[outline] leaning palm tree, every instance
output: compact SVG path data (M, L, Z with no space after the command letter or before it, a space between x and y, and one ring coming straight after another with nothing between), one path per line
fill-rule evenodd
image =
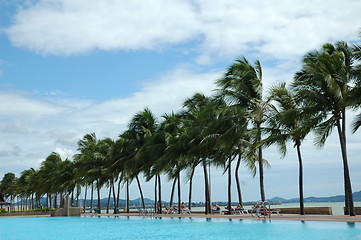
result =
M170 208L172 207L173 199L175 189L175 185L177 182L178 202L178 212L181 213L181 181L180 174L183 169L187 166L187 162L185 156L187 151L183 144L181 144L180 138L184 130L182 127L182 116L179 114L172 113L163 115L164 121L160 125L159 133L163 139L164 148L162 156L159 158L159 162L163 167L164 172L166 173L169 179L173 179L170 201Z
M76 159L80 160L77 165L92 184L96 183L98 201L97 204L97 210L99 214L101 210L100 193L101 188L104 183L102 176L102 172L104 168L105 162L104 156L100 153L100 143L95 134L96 133L91 133L84 136L82 140L78 141L78 149L80 152L80 156L77 156ZM93 193L93 187L92 188Z
M193 162L195 159L195 166L201 163L203 168L205 189L205 213L207 214L211 212L210 190L209 179L207 168L207 166L211 159L209 157L213 149L205 147L201 142L208 134L209 125L212 120L212 115L214 115L212 99L211 98L199 93L197 93L185 101L183 105L185 109L183 113L185 128L185 132L182 136L189 140L188 143L189 148L187 153L188 157Z
M155 117L151 110L147 108L143 110L134 115L128 126L129 127L128 131L131 136L130 141L131 145L133 148L134 155L129 158L130 175L131 179L136 178L144 207L144 200L138 176L141 172L145 173L147 180L154 176L157 180L159 190L158 195L161 204L161 185L160 178L161 168L154 168L156 160L161 153L162 155L162 150L158 153L157 132L159 127ZM161 212L161 206L160 209Z
M342 156L344 175L345 201L345 213L351 216L355 215L350 176L348 164L346 144L346 110L352 106L352 97L351 92L352 86L359 77L360 72L355 71L354 61L356 57L345 42L338 42L334 45L329 43L324 44L320 50L311 51L304 56L303 60L302 69L295 76L293 86L297 93L297 98L302 100L308 112L318 114L323 119L315 129L316 137L316 142L321 146L323 145L335 126L338 132Z
M218 153L226 153L224 160L228 159L228 163L225 167L225 171L228 171L228 206L231 210L231 161L237 158L235 173L236 182L238 197L238 201L241 206L243 206L241 188L239 178L239 169L242 160L254 177L256 169L254 157L250 152L252 149L252 145L249 140L250 138L250 132L247 127L248 122L244 112L240 112L238 108L223 105L219 108L218 113L217 121L215 121L214 132L211 136L216 137L215 148ZM215 157L220 156L217 153Z
M270 110L270 114L267 120L267 126L264 131L270 136L263 140L264 144L268 146L273 144L277 144L283 157L286 155L286 141L292 141L294 146L297 150L299 166L299 188L300 210L300 214L304 215L303 180L303 166L301 152L301 144L305 137L316 124L319 121L302 108L302 106L296 100L293 92L287 89L285 82L270 88L270 99L274 101L277 105Z
M257 60L253 66L246 58L243 57L236 60L228 69L225 75L215 83L220 87L219 92L232 106L237 107L246 112L248 118L252 121L254 132L254 143L260 142L262 138L261 131L265 116L269 103L263 99L262 76L262 70L260 62ZM261 200L265 202L264 177L263 156L262 145L258 145L258 166L260 182L260 188Z

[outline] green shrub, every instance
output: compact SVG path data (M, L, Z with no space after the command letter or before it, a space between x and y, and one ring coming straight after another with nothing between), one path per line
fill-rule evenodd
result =
M5 213L7 211L4 209L0 209L0 213Z

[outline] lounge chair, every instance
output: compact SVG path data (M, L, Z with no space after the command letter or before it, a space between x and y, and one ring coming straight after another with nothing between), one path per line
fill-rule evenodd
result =
M186 214L191 214L191 211L187 208L185 209L181 209L181 214L188 213ZM178 213L178 208L173 208L172 211L175 215L176 214Z
M220 208L216 209L212 209L211 212L212 210L212 214L217 213L222 214L222 209Z
M184 213L191 214L191 212L187 207L186 209L182 209L182 215Z
M272 214L273 214L282 215L280 214L281 210L282 209L271 209L268 211Z
M177 210L174 208L166 208L162 211L166 214L173 214L177 213Z
M234 209L234 212L237 214L247 214L250 212L246 209L241 208L238 208Z

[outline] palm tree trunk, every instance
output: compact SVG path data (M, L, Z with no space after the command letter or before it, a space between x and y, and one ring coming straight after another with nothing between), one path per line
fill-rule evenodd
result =
M91 198L90 205L91 211L93 208L93 196L94 186L94 182L92 182L91 194Z
M188 205L188 209L191 210L192 204L192 188L193 178L195 170L195 166L194 168L193 166L190 178L189 187L189 196Z
M60 193L60 205L59 203L60 207L60 208L64 207L63 195L63 191L61 192Z
M71 194L71 201L70 206L74 206L74 189L73 187Z
M238 158L235 171L235 175L237 188L238 196L238 201L241 207L243 208L243 203L242 199L241 188L239 178L239 169L241 161L241 153L240 155L239 153Z
M260 187L261 201L265 201L266 200L264 188L264 178L263 159L262 150L262 146L259 146L258 151L258 155L259 171L260 183ZM257 141L261 141L261 123L257 122L257 126L258 132Z
M232 215L232 208L231 191L231 169L232 157L230 156L228 160L228 214L231 215Z
M120 179L118 183L117 196L117 212L118 214L118 209L120 205L118 204L120 204L119 200L120 202L120 195L121 185L121 181Z
M76 198L76 207L79 207L79 197L81 193L81 187L78 183L76 189L77 189L76 193L77 191Z
M126 187L126 195L127 193L126 198L126 213L129 213L130 211L130 201L129 186L129 180L127 180Z
M178 184L177 183L178 191L178 213L181 214L181 193L180 178L180 172L179 170L177 174Z
M154 192L155 199L154 206L154 212L157 212L157 183L158 179L156 175L155 177L155 183L154 187L155 185Z
M113 194L113 203L114 209L113 214L116 214L117 212L117 207L118 209L117 205L116 196L114 184L114 179L112 179L111 182L111 186Z
M86 183L85 185L85 192L84 203L84 207L83 212L87 211L86 210L86 206L87 194L87 190L88 188Z
M58 194L56 192L54 195L54 208L56 208L57 202L57 198Z
M108 197L107 206L106 213L109 213L110 203L111 194L112 190L111 185L109 187L109 193Z
M170 200L169 207L172 208L174 194L176 181L177 181L177 177L175 177L173 181L171 192Z
M144 198L140 182L137 174L136 179L138 186L139 190L142 203L142 207L145 208Z
M97 180L97 189L98 203L98 211L99 215L101 213L101 209L100 194L100 189L99 180Z
M262 159L262 149L260 146L259 151L259 161L258 159L259 167L260 183L260 189L261 197L261 201L265 201L266 197L265 198L264 183L264 174Z
M355 213L353 200L351 183L348 164L346 147L346 143L345 122L345 114L343 110L342 127L341 127L339 119L338 121L337 119L336 124L338 131L339 139L341 147L342 156L344 172L344 177L345 197L345 214L349 214L351 216L355 216Z
M157 175L158 177L158 183L159 189L158 193L159 197L159 213L162 214L162 206L161 191L161 179L159 174Z
M204 177L205 183L205 214L206 214L210 213L211 209L210 203L209 188L208 175L206 161L204 158L202 162L203 164Z
M301 153L300 146L300 140L297 140L296 142L298 158L299 162L299 192L300 210L300 215L305 215L304 205L303 188L303 166Z

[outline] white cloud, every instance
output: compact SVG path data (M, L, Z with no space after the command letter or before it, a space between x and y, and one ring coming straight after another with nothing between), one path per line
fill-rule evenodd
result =
M27 134L29 133L29 129L22 124L18 122L9 122L5 124L4 123L3 129L2 127L1 132L13 134Z
M284 59L300 55L311 49L315 48L326 41L344 40L348 41L357 39L359 11L361 7L361 2L356 0L338 1L334 0L330 1L312 0L297 2L286 0L276 1L239 1L235 0L217 1L196 0L192 1L170 1L163 0L137 1L120 1L110 0L104 1L40 0L35 4L25 7L16 14L12 25L5 30L14 46L24 47L43 54L68 55L88 52L95 49L110 50L132 50L147 49L158 51L169 45L184 43L191 40L200 40L198 63L209 63L210 55L223 56L253 55L265 57L269 56Z
M30 97L32 96L27 96L22 93L15 93L0 91L0 103L1 101L0 110L0 114L3 116L9 116L16 117L29 118L33 119L48 115L52 115L63 111L64 109L60 106L49 103L44 101L40 101L37 99Z
M76 152L78 140L88 133L95 132L99 138L108 137L116 138L126 127L131 118L136 112L141 111L144 107L148 107L159 117L166 112L179 111L184 100L196 92L202 92L206 94L211 94L214 87L213 83L220 73L212 72L203 74L194 72L183 66L163 74L150 82L144 83L140 91L127 98L110 100L98 103L84 100L70 99L61 99L57 96L38 97L22 92L0 93L0 100L2 104L0 108L0 114L2 121L2 126L0 130L0 136L1 140L0 149L7 149L0 152L0 166L11 160L12 164L0 169L0 176L8 171L18 173L27 168L31 167L38 168L41 160L54 151L59 152L63 158L70 157Z
M95 49L110 50L122 49L126 50L149 49L156 50L169 44L175 44L184 42L194 37L197 29L195 15L189 2L183 1L152 0L146 1L123 1L109 0L105 1L67 0L43 0L30 7L22 10L17 14L14 20L15 24L6 30L14 45L25 47L41 53L66 55L85 52Z

